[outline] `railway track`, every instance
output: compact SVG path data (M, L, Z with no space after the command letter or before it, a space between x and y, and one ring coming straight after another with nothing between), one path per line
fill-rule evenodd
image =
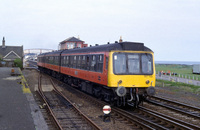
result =
M172 121L172 122L176 122L185 126L189 128L190 129L200 129L200 126L194 125L192 124L181 120L170 116L165 114L163 114L159 112L153 110L140 106L139 109L144 112L152 114L155 114L166 119L168 119Z
M182 103L176 101L172 101L172 100L156 96L154 96L149 99L147 99L147 102L153 104L161 106L177 112L179 112L186 115L196 119L200 119L200 108L193 106Z
M40 74L39 79L39 84L38 89L39 93L44 101L48 110L50 113L58 128L62 130L65 129L92 129L99 130L100 128L94 123L85 115L80 111L79 111L77 107L72 103L61 93L57 89L52 81L53 80L45 79L41 80L42 76ZM45 90L45 93L43 89L46 89L47 86L50 90ZM43 87L41 86L46 86L45 88L41 88ZM52 86L52 87L48 87L50 86Z
M174 119L166 115L162 115L149 110L143 107L140 107L138 110L134 111L130 110L132 111L123 110L115 107L112 107L112 115L111 115L114 121L115 120L120 121L128 125L133 129L199 129L199 127L194 125L191 125L180 120L176 119ZM83 98L89 102L93 102L95 104L99 106L97 107L102 107L107 104L106 103L96 99L96 98L90 96L72 87L68 87L64 87L71 90L72 89L78 93L77 95L81 96L82 100ZM67 85L60 85L62 86L66 86Z
M200 108L192 106L182 103L175 101L170 100L168 99L155 96L154 96L150 98L145 102L144 101L143 106L140 106L140 109L143 110L148 111L167 118L171 120L179 123L189 127L189 128L194 129L200 129L200 117L199 119Z

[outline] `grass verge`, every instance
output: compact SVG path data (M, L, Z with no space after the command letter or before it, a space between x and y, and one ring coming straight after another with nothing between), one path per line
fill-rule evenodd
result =
M200 86L199 86L188 84L177 82L173 82L164 80L156 79L156 87L170 87L174 86L179 88L179 90L183 90L187 92L191 92L196 94L200 94ZM178 91L178 89L173 90L176 91Z

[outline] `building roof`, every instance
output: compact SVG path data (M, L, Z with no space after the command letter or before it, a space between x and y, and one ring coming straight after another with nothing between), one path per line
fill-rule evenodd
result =
M4 59L5 58L11 58L12 57L13 58L15 57L18 58L16 57L20 58L18 57L22 58L23 56L23 46L5 46L3 49L2 46L0 46L0 55L2 55Z
M67 42L83 42L83 41L74 37L71 37L66 39L63 41L59 43L62 44L63 44Z

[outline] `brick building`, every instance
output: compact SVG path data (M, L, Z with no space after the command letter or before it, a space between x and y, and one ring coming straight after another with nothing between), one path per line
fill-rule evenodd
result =
M89 44L84 44L86 43L78 38L72 37L69 38L64 40L65 41L60 42L59 47L60 50L66 49L81 48L89 46L87 45Z

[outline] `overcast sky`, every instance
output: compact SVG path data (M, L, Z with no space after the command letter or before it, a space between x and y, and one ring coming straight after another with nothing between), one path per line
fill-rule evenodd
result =
M59 42L73 36L78 37L90 45L111 43L119 40L121 35L124 41L142 42L154 51L156 61L200 61L200 0L0 0L0 38L2 39L4 35L6 40L6 45L15 45L19 46L23 45L25 49L38 48L57 49Z

